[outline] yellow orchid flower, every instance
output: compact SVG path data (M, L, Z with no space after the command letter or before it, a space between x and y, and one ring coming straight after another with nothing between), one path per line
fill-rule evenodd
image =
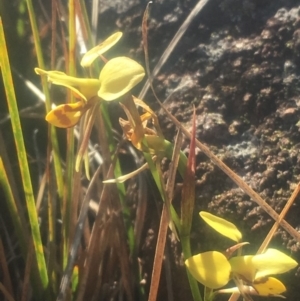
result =
M230 279L239 279L252 286L257 294L264 296L271 295L272 293L278 295L285 291L284 285L278 280L272 277L267 277L270 275L284 273L294 268L298 265L293 259L281 252L275 249L267 249L265 253L256 255L237 256L228 260L224 254L214 251L202 253L191 257L186 260L185 263L189 271L195 279L204 285L212 289L220 288L228 283Z
M285 286L278 279L268 276L284 273L294 268L299 264L290 257L276 249L269 248L264 253L255 255L236 256L229 259L233 252L246 243L239 243L229 249L224 253L213 251L198 254L185 260L185 265L193 277L209 289L219 289L228 283L231 279L235 281L237 287L229 289L223 289L219 290L214 293L230 293L239 292L243 295L255 294L262 296L278 296L286 290ZM223 219L203 211L199 214L205 222L221 234L237 242L241 241L242 235L235 225Z
M102 99L106 101L112 101L122 96L128 92L143 79L144 75L145 75L143 67L133 60L126 57L117 57L108 61L103 68L100 73L99 79L91 79L71 77L62 72L54 71L46 71L35 67L36 74L48 76L48 81L54 84L63 86L70 89L76 97L80 99L80 103L61 105L57 107L46 116L47 121L56 126L65 128L73 126L77 123L82 115L89 107L89 101L95 98Z
M117 57L110 60L105 64L100 73L98 79L82 78L73 77L59 71L46 71L39 68L35 68L35 72L42 76L47 76L48 81L53 84L63 86L71 90L75 97L79 99L79 102L70 104L64 104L57 107L48 113L46 120L50 123L58 127L67 128L73 126L79 121L81 117L91 106L95 104L95 100L100 100L111 101L119 98L127 93L144 78L145 72L142 66L135 61L127 57ZM99 45L92 49L83 56L81 63L84 67L88 66L93 62L95 58L103 53L115 44L120 38L122 34L118 32L113 35Z

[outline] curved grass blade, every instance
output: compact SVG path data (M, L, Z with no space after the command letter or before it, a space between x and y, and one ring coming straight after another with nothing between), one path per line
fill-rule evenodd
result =
M26 152L20 121L12 77L3 28L1 18L0 21L0 63L7 101L13 130L15 143L16 147L22 180L23 187L25 196L33 242L34 246L34 255L37 261L38 271L41 281L42 289L46 290L48 286L48 278L47 271L41 238L39 227L38 219L33 192Z
M16 231L21 248L24 258L26 258L26 243L25 238L26 236L23 230L21 220L11 187L9 182L5 168L1 156L0 158L0 184L2 187L4 191L7 202L8 209L12 219L14 226L15 231Z
M73 225L72 223L76 221L77 204L78 200L77 196L73 195L74 180L75 158L74 142L75 143L74 129L70 127L67 131L67 145L65 185L64 189L63 204L63 221L64 219L63 228L64 243L63 248L63 268L65 268L67 264L70 243L73 239L74 231ZM75 56L76 52L76 24L75 20L76 16L75 7L75 0L68 0L69 16L69 24L68 28L69 30L69 42L68 65L68 75L76 77L76 60ZM74 96L68 92L69 103L73 103L75 100Z

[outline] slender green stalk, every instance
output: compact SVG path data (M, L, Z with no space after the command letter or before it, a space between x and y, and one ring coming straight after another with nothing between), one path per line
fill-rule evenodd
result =
M162 198L165 202L166 198L165 192L161 182L161 178L154 162L151 155L147 152L143 152L144 157L147 162L152 175L155 182ZM124 99L122 103L128 110L132 116L133 121L134 120L136 129L137 128L143 128L139 113L133 100L131 96L129 96ZM147 145L147 141L143 138L143 142L146 147Z
M180 234L182 249L183 249L184 259L186 259L192 256L191 252L190 241L190 234L194 209L195 195L195 149L196 121L195 112L194 110L193 118L193 122L191 138L190 145L190 150L185 172L182 190L181 205L181 230ZM194 277L187 270L187 274L191 290L192 295L194 300L202 301L202 298L199 289L198 283Z
M202 298L199 290L199 286L197 281L196 280L190 273L187 269L186 269L189 282L193 299L195 301L202 301ZM182 249L184 255L184 259L188 258L192 256L190 246L190 236L182 236L180 237L181 241Z
M26 258L27 251L25 238L24 233L22 226L22 224L16 203L11 188L2 159L0 156L0 184L4 191L7 202L8 209L12 218L13 223L18 237L18 240L20 244L23 256L23 258Z
M48 246L49 250L48 255L48 259L50 260L48 270L48 278L53 282L49 285L55 290L54 284L55 282L55 273L52 272L55 265L53 261L55 252L54 250L55 238L55 222L52 222L55 220L54 213L53 191L55 191L53 183L55 181L56 183L58 196L61 203L63 196L63 177L60 156L58 141L55 127L51 125L49 127L49 136L51 140L53 162L54 166L55 174L55 180L52 180L51 173L48 166L47 170L49 190L48 197L48 209L49 227ZM45 69L45 65L42 50L40 39L39 31L37 25L35 13L32 3L32 0L26 0L29 17L34 40L35 49L37 56L38 65L40 69ZM43 91L45 95L45 104L46 110L48 113L51 109L50 95L48 87L47 78L43 76L41 79Z
M74 134L74 130L75 129L71 128L67 130L67 143L66 174L64 196L63 224L64 230L64 240L63 263L63 269L66 266L68 257L70 240L72 239L71 235L74 231L72 223L73 214L76 214L77 210L76 208L76 204L72 204L73 198L73 189L75 166L75 156L74 147L75 139ZM76 76L76 29L75 20L76 16L75 7L75 0L70 0L68 5L69 9L69 48L68 67L67 67L69 75ZM74 98L69 91L69 98L71 103L74 103Z
M69 0L69 65L68 67L69 75L74 76L76 76L76 20L75 0Z
M23 187L25 196L33 242L34 246L34 255L37 262L38 270L41 281L42 289L46 290L48 286L48 278L47 271L41 238L39 227L38 219L33 192L26 152L20 121L16 99L10 66L7 50L1 18L0 21L0 63L7 100L14 136L22 180Z
M63 193L63 182L62 169L60 160L58 143L56 134L56 130L54 126L51 126L50 132L51 134L51 138L53 150L53 158L56 177L56 181L58 192L60 199L62 199ZM45 66L42 51L40 40L39 32L36 21L35 14L31 0L26 0L31 26L32 31L34 40L35 50L37 55L38 67L45 70ZM50 95L48 87L47 78L45 77L41 77L42 83L43 91L45 95L45 100L46 110L48 113L51 109Z
M190 212L186 216L182 217L183 221L179 219L179 218L172 204L170 207L172 219L174 222L179 232L180 239L184 256L185 259L192 256L190 246L190 233L192 214L193 210L189 210ZM194 277L187 271L187 274L192 294L195 301L203 301L200 293L198 284ZM178 164L178 170L181 176L184 178L186 173L188 160L184 153L180 151L180 156ZM164 155L171 160L174 148L173 144L166 140L164 140ZM148 165L151 158L149 154L145 153L143 154L150 157L147 161ZM189 187L190 191L194 189ZM193 198L193 196L190 197Z

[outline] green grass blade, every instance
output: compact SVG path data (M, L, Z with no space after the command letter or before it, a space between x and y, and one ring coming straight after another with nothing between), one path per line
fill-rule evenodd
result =
M50 131L53 150L53 158L56 177L56 181L58 192L60 199L62 199L63 193L63 181L62 168L59 155L59 150L55 127L51 125L51 129ZM37 25L34 11L33 6L31 0L26 0L31 26L36 54L37 54L38 67L45 70L45 66L42 51L39 32ZM42 83L43 91L45 95L45 100L46 110L48 113L51 109L50 97L47 80L46 76L41 78Z
M73 198L73 189L75 169L75 157L74 142L75 144L74 129L70 127L67 131L67 149L66 168L65 191L64 189L63 222L64 243L63 258L63 268L65 268L67 264L69 249L70 242L72 238L73 229L72 220L76 220L76 214L77 198L74 198L75 204L72 202ZM68 4L69 12L69 20L68 24L69 40L68 66L67 71L70 76L76 76L76 38L75 15L75 5L74 0L69 0ZM69 93L68 94L69 103L73 103L75 100L74 96Z
M18 237L18 240L20 244L22 252L23 258L26 258L26 254L27 254L25 237L20 217L16 203L13 194L7 175L3 162L2 158L0 156L0 184L4 191L5 196L7 201L7 206Z
M6 44L2 23L0 18L0 63L7 101L12 125L20 169L28 213L34 247L34 255L36 258L42 287L45 291L48 286L48 278L47 271L41 238L39 227L38 219L33 192L27 158L20 121L12 77Z

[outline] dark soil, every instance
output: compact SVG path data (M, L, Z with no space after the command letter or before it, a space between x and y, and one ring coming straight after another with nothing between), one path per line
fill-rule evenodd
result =
M154 82L155 88L160 98L164 99L180 85L185 85L164 105L189 129L194 104L197 115L197 137L208 146L220 158L236 172L278 212L283 208L300 178L300 156L299 152L300 134L300 8L299 1L211 0L192 23ZM252 243L247 249L250 253L256 250L273 224L273 220L265 213L226 176L199 151L197 155L197 196L192 238L195 254L201 250L221 249L228 246L208 229L204 233L197 214L201 210L207 210L231 220L243 231L245 241ZM153 68L170 41L195 4L195 1L171 1L165 0L155 2L152 6L149 27L149 51L151 59L150 63ZM145 5L138 3L132 3L129 9L108 8L101 16L100 25L103 35L118 29L125 33L123 49L139 60L143 60L141 37L141 20ZM180 258L180 248L174 241L169 248L170 259L173 275L174 300L191 300ZM157 230L153 220L157 219L156 210L151 210L153 206L149 205L145 229L146 236L141 256L145 261L145 274L150 274ZM284 231L280 229L271 243L272 247L279 248L299 261L300 257L299 244ZM166 117L150 93L143 99L156 110L166 138L172 141L176 134L176 127ZM287 287L287 300L300 300L299 279L299 271L293 271L283 278ZM294 227L300 229L300 209L299 196L285 219ZM167 300L164 279L159 296L159 300ZM188 140L185 145L188 154ZM178 265L173 266L174 260Z

